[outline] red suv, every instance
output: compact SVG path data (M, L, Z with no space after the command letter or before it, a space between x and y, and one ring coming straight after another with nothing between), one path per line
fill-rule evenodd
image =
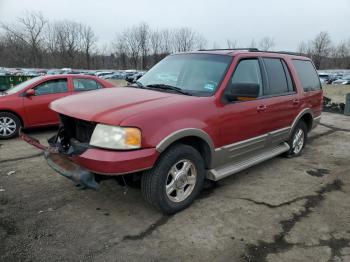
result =
M42 76L31 79L0 93L0 139L7 139L17 136L19 131L20 127L24 128L54 125L59 125L59 120L57 113L49 109L49 104L53 101L59 98L78 93L82 91L86 91L113 86L111 83L93 76L79 75L54 75L52 76Z
M44 150L48 163L54 170L71 179L81 186L97 189L100 175L111 177L129 174L123 178L140 178L142 192L145 199L165 213L174 213L183 209L192 203L201 190L205 179L216 181L278 155L299 156L305 145L308 132L319 123L322 107L322 94L321 85L313 63L309 58L284 53L264 52L254 49L243 50L207 50L171 55L165 58L151 69L132 86L94 91L78 96L72 96L52 102L51 108L60 114L61 126L58 134L49 140L50 147L46 148L33 139L23 135L24 140Z

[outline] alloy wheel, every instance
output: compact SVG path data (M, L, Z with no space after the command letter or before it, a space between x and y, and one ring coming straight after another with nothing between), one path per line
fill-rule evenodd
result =
M171 168L167 176L166 183L166 193L168 198L173 202L181 202L185 200L192 192L195 186L197 179L197 171L195 166L190 160L183 159L174 164Z
M296 131L293 139L292 146L294 154L298 154L302 149L304 144L304 132L301 128Z
M8 117L4 116L6 117L0 117L0 135L4 137L8 136L13 135L16 131L17 126L15 121L12 118Z

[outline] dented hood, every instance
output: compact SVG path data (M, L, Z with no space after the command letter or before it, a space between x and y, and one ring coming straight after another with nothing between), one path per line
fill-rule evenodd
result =
M84 120L113 125L118 125L125 119L130 116L137 114L141 114L147 110L158 109L170 103L174 103L193 98L193 97L151 90L147 90L129 87L118 87L116 88L108 88L74 95L59 99L51 103L50 108L58 113Z

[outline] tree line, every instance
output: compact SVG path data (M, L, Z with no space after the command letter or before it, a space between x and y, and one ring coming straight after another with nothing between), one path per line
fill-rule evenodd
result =
M148 69L170 53L189 51L208 48L208 42L204 36L188 27L159 29L153 29L146 23L141 23L125 29L123 32L116 34L114 41L108 46L100 47L98 43L98 39L92 28L88 25L69 20L49 21L39 12L29 12L12 23L0 23L0 66L13 67L56 68L68 67L73 68L96 69L104 68L123 69ZM327 68L350 68L350 39L336 44L332 43L330 36L327 32L321 32L314 39L307 42L301 42L297 49L298 53L311 57L318 69ZM252 40L249 47L267 51L273 49L275 45L274 40L269 37L265 37L258 41ZM227 39L223 48L239 48L240 46L237 40ZM220 48L215 42L211 48Z

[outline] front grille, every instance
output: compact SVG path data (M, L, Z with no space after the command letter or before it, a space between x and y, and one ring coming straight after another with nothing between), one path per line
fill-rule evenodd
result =
M82 143L89 143L93 132L95 128L96 124L92 122L87 121L74 118L64 115L60 115L60 119L66 133L69 137L77 140Z

